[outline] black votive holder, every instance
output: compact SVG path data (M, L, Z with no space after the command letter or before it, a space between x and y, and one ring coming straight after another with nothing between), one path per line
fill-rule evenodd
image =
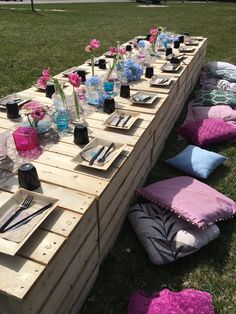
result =
M18 104L17 102L13 100L14 101L10 101L6 103L6 108L7 118L10 119L16 119L20 117L19 113L19 109Z
M48 82L46 88L46 97L51 98L52 98L52 96L55 92L55 87L53 83L52 82Z
M146 67L145 73L145 77L148 78L152 78L152 77L154 74L154 68L150 66L148 67Z
M180 41L179 40L175 40L174 43L174 48L177 49L180 47Z
M74 143L77 145L85 145L89 143L88 130L86 126L83 124L79 123L75 125L74 132Z
M120 89L120 97L125 98L130 98L130 88L129 84L121 84Z
M25 163L20 166L18 170L18 178L19 186L22 188L24 188L31 191L37 189L40 185L40 181L37 172L36 168L30 163Z
M81 79L82 84L83 83L86 82L86 74L85 70L80 69L73 72L76 73L77 73Z
M125 47L127 52L131 52L132 50L132 45L128 44L130 45L126 45L126 47Z
M146 36L146 40L149 41L149 40L152 35L151 34L147 34Z
M115 110L115 102L114 98L107 98L104 100L103 109L104 112L109 114L114 112Z
M180 36L179 37L179 43L184 43L184 36L182 35Z
M167 49L166 47L166 56L171 55L169 54L173 54L172 48L168 47Z
M104 59L99 59L98 62L98 68L101 69L106 69L106 60Z
M182 35L187 36L189 37L190 35L190 33L186 32Z

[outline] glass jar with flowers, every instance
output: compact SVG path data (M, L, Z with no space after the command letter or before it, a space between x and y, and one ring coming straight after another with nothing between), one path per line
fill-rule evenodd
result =
M41 104L40 102L36 101L32 101L23 105L21 109L21 115L23 116L24 124L24 125L32 127L37 129L38 134L41 134L49 131L51 127L52 123L51 117L50 115L51 111L51 107L48 105ZM25 116L28 119L24 119Z

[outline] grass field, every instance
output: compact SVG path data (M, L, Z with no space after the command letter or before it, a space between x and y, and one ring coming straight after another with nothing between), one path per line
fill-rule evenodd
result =
M236 7L234 3L170 4L167 8L151 7L140 8L136 3L119 4L35 5L40 11L36 14L31 12L29 5L0 5L0 96L28 88L34 83L40 74L41 69L49 66L54 74L72 66L83 63L88 57L83 47L94 37L100 39L102 46L98 55L114 44L117 39L123 42L137 35L146 34L151 26L163 26L180 33L188 31L193 35L202 35L208 38L206 61L218 60L236 64L236 37L235 33L236 17ZM218 224L221 230L221 234L219 238L195 254L171 264L164 266L158 267L151 264L128 222L125 223L117 241L102 266L96 283L80 313L85 314L126 314L128 301L133 292L138 289L143 289L149 293L168 287L174 290L180 290L187 287L208 291L213 294L214 302L217 313L228 314L236 313L236 221L232 219ZM225 165L218 168L205 182L236 201L236 146L224 144L210 147L210 149L221 153L229 158ZM185 142L176 142L176 129L184 118L185 109L176 124L167 142L164 150L159 160L150 174L147 183L183 174L166 166L164 160L178 153L186 146ZM53 9L64 10L59 12Z

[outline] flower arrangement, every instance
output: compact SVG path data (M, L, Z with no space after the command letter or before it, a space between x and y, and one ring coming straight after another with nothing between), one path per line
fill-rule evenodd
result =
M89 44L85 47L85 51L90 53L91 59L92 75L93 77L95 73L94 72L94 50L100 48L100 41L96 39L92 39Z
M140 80L140 79L143 74L143 70L142 66L134 61L135 60L130 59L126 61L125 60L124 67L124 75L127 79L129 81L135 81Z
M155 47L156 42L158 33L159 32L158 28L151 28L150 31L151 37L150 35L149 41L151 45L152 51L151 53L156 54Z
M106 76L106 80L109 80L110 76L112 72L115 67L116 66L119 71L122 67L123 69L123 65L120 64L124 62L124 55L126 55L126 49L124 48L120 48L119 46L119 42L117 42L117 48L115 47L110 47L109 50L110 54L113 58L113 61Z
M23 105L21 109L22 114L23 114L26 116L31 127L33 127L37 128L39 121L43 120L50 110L52 108L48 105L44 105L40 103L37 101L32 101Z
M81 83L81 79L77 73L71 73L70 75L69 73L68 80L69 78L69 82L73 87L73 93L74 101L76 109L76 111L78 119L80 118L80 112L76 89L80 87Z
M52 81L54 84L56 91L59 93L62 100L63 106L67 108L67 103L65 95L62 87L58 79L52 77L51 71L50 68L46 68L42 70L42 73L40 77L37 81L37 86L42 87L40 88L46 89L48 80L49 81Z

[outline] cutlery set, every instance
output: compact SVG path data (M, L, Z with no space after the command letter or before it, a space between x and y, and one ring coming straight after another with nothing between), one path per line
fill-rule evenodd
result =
M107 148L106 150L105 147L106 146L102 146L96 153L91 152L91 156L92 154L93 156L89 162L89 164L90 166L94 164L95 161L97 161L99 165L103 165L106 161L106 159L108 155L111 150L111 149L116 145L112 142ZM105 151L103 155L98 159L98 158L104 150L105 149Z
M109 126L110 125L117 127L125 128L127 124L131 117L131 115L126 116L126 115L122 113L119 115L115 115L115 117L109 122Z
M11 224L19 215L22 212L27 209L31 207L31 204L34 198L33 196L29 195L26 196L26 197L20 205L18 205L14 213L4 222L2 226L0 226L0 233L3 233L8 231L16 227L26 223L30 221L31 219L40 214L44 211L54 205L52 204L54 203L50 203L42 207L31 214L30 214L23 218L13 224Z

